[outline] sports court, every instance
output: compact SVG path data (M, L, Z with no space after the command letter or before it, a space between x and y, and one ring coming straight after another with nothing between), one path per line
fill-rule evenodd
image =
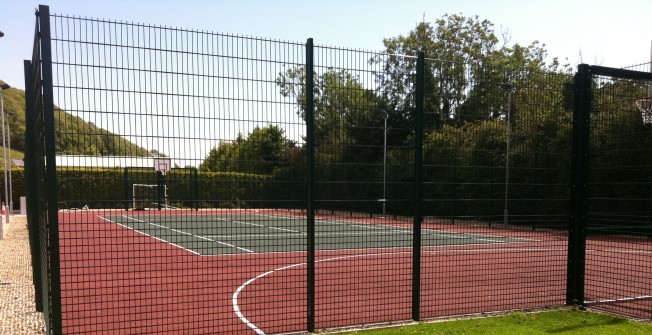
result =
M133 211L118 215L100 215L99 218L171 244L177 247L198 255L207 256L302 251L306 251L307 219L290 211L266 211L239 212L219 214L189 212L185 214L173 213L150 214L146 211ZM332 217L317 217L315 225L315 236L317 240L325 240L329 243L316 243L317 250L374 249L411 247L413 231L397 220L344 218ZM483 234L451 232L432 229L422 229L422 246L471 245L516 243L531 241L527 239Z
M627 69L580 64L573 76L565 66L541 64L533 52L530 65L504 64L494 57L464 62L413 48L369 51L323 45L311 38L297 42L49 13L47 5L38 7L32 59L25 61L25 183L37 309L45 314L48 334L286 334L528 309L585 306L649 320L652 316L652 232L652 119L648 108L652 97L652 75L647 62Z

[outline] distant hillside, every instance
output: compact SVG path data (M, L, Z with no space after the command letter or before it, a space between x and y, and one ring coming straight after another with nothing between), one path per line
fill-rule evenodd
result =
M147 150L131 142L120 136L98 127L91 123L55 107L56 150L58 154L110 155L148 156ZM11 148L24 153L25 147L25 91L13 88L4 92L4 108L6 113L15 113L6 118L4 122L9 122L11 134ZM0 84L5 83L0 80Z

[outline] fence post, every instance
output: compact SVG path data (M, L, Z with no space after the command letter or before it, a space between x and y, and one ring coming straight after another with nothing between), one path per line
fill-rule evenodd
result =
M422 184L423 162L422 151L423 147L424 95L424 79L425 65L424 52L419 52L417 60L416 75L415 100L415 136L414 183L414 206L413 229L413 255L412 292L412 318L416 321L420 321L421 281L421 235L422 213L422 204L423 182Z
M133 193L131 191L130 193L129 172L129 167L125 167L124 170L124 174L123 178L124 182L124 197L125 201L124 202L125 210L127 210L128 212L130 201L131 203L133 201L132 197Z
M589 154L590 123L592 79L590 68L587 64L580 64L574 79L575 90L573 114L572 147L570 205L571 212L569 217L568 246L567 284L566 304L584 304L584 283L586 247L587 203L587 189Z
M199 187L198 185L199 181L198 174L198 170L197 168L193 168L192 173L191 188L192 186L191 194L192 192L192 201L195 203L194 208L197 212L199 208L199 200L198 191Z
M307 327L309 332L314 332L315 328L315 242L315 225L314 190L315 173L314 152L314 72L313 38L308 38L306 45L306 108L305 112L306 128L307 164L307 268Z
M32 61L26 60L24 62L25 88L26 107L25 114L25 167L24 171L25 175L25 193L27 197L27 219L32 266L33 282L35 293L35 306L37 311L43 312L43 296L40 283L42 283L40 255L41 255L38 228L38 196L36 175L34 169L36 169L34 157L34 139L36 135L36 127L34 119L34 89Z
M157 209L160 211L163 207L162 202L165 201L165 194L164 190L165 184L165 177L162 172L163 171L156 171L157 175L157 203L158 201Z
M51 36L49 6L39 5L39 19L41 50L41 64L43 99L43 115L46 162L47 221L49 246L50 292L50 333L55 334L62 333L61 285L60 268L60 251L56 168L55 127L54 113Z

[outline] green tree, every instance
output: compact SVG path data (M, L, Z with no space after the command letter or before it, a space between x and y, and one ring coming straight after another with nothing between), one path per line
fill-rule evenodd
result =
M277 168L287 165L289 156L289 151L297 145L293 142L284 137L284 130L273 125L262 128L256 127L245 139L241 134L232 142L222 142L210 151L207 157L199 166L200 171L221 172L237 172L261 174L270 174Z
M469 86L473 79L474 67L479 66L487 55L495 49L498 39L495 35L492 22L481 20L477 17L467 17L457 14L444 16L432 23L421 23L406 36L388 38L383 41L386 49L386 53L392 55L415 55L422 50L427 58L425 75L426 111L430 118L429 122L436 126L441 126L445 121L456 118L456 110L466 98ZM390 105L406 117L409 110L413 108L414 102L411 95L414 90L415 79L413 75L417 61L412 57L391 56L387 58L380 56L373 61L383 63L384 69L378 80Z
M387 111L373 90L368 89L363 86L358 77L345 70L328 69L323 73L315 76L314 103L315 145L320 148L320 156L323 161L341 161L348 152L350 157L363 159L351 151L354 147L375 145L382 144L383 137L382 133L384 116ZM305 121L305 103L306 99L305 84L305 67L295 67L278 74L277 83L283 96L291 98L297 102L297 114Z

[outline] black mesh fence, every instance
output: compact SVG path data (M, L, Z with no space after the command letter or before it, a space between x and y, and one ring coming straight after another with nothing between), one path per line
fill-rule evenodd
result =
M567 248L568 202L572 105L563 103L573 98L565 95L564 88L572 79L563 73L507 69L431 59L426 62L427 72L433 73L426 85L426 133L424 141L424 222L422 234L422 315L428 317L478 313L488 310L506 310L561 305L565 304Z
M51 333L157 334L162 333L260 334L287 333L497 311L583 304L650 319L650 191L646 176L649 125L643 123L635 103L647 90L646 73L630 71L644 77L573 77L558 67L515 67L492 63L432 59L422 52L397 55L290 42L132 23L52 15L44 5L39 10L34 59L26 64L28 110L26 172L30 229L37 294ZM582 118L591 119L590 127L580 127Z
M629 69L641 71L637 74L602 71L593 77L590 152L590 162L588 180L586 262L586 289L585 298L588 305L614 312L645 318L652 318L652 297L649 284L652 280L652 261L650 257L652 232L651 212L652 208L651 196L652 138L648 106L646 111L644 104L637 108L637 102L652 95L652 72L646 79L641 72L650 70L650 63Z

